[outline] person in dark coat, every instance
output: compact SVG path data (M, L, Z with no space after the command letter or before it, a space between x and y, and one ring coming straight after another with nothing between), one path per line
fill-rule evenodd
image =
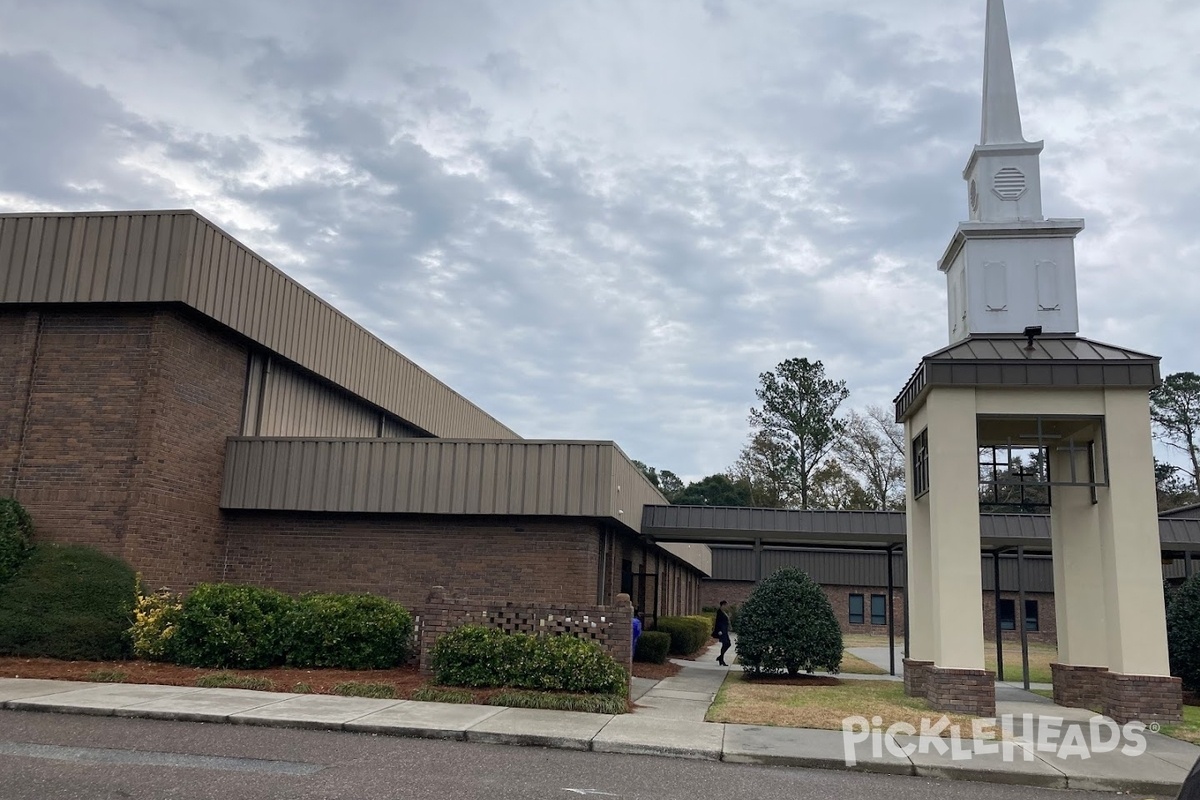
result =
M723 644L716 662L723 666L728 666L725 660L725 655L731 646L730 631L730 620L726 609L727 601L721 600L716 615L713 633L714 638L718 639Z

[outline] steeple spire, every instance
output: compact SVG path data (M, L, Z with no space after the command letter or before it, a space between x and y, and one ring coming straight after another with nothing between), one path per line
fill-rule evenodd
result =
M987 0L987 24L985 50L985 69L981 145L1024 143L1007 22L1003 0Z

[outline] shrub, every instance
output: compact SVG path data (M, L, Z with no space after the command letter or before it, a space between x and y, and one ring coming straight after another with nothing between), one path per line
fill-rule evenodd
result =
M634 657L635 661L663 664L667 659L671 644L671 637L668 633L659 631L647 631L639 637Z
M555 636L535 636L524 634L508 634L498 630L476 626L464 626L439 638L433 647L432 666L436 681L444 685L474 687L504 687L543 690L619 694L627 694L628 677L624 669L595 643L567 635Z
M100 669L92 671L87 674L87 680L91 682L110 683L121 683L126 681L129 676L126 672L119 670Z
M614 715L628 713L628 704L625 696L613 694L590 694L586 695L519 691L505 691L493 695L488 701L489 705L525 708L597 713Z
M690 656L700 651L710 639L713 624L706 616L676 616L674 617L661 617L656 621L655 630L669 635L671 640L670 653L674 655Z
M130 631L133 653L139 657L154 661L174 661L172 646L182 614L182 599L168 590L161 589L153 594L145 594L139 590L134 610L134 621Z
M272 590L226 584L201 584L184 599L176 632L172 638L171 650L176 662L192 666L240 668L261 668L279 664L284 661L286 641L286 622L293 600L282 593Z
M784 569L776 572L757 587L741 608L737 651L739 660L747 671L753 674L787 670L789 675L796 675L802 670L809 672L821 669L836 673L840 669L843 647L841 631L829 601L819 586L805 573L796 569Z
M1172 591L1167 609L1167 627L1171 675L1181 678L1184 689L1191 691L1200 691L1200 573L1196 573Z
M0 654L78 660L112 661L127 658L131 651L128 631L132 620L136 581L134 572L123 562L87 547L44 544L34 547L23 565L9 582L0 588Z
M0 498L0 585L4 584L14 577L18 570L29 556L32 545L33 528L31 519L25 509L13 498Z
M346 696L386 699L394 699L397 695L395 688L391 684L381 683L371 683L351 681L337 684L332 688L335 694Z
M252 676L245 676L225 671L221 671L200 676L196 681L195 685L204 688L232 688L271 691L275 688L274 682L268 678Z
M401 664L408 658L413 632L413 620L408 611L398 604L384 598L367 594L314 594L303 595L292 606L287 618L288 640L286 660L288 664L303 667L334 667L352 669L383 669Z

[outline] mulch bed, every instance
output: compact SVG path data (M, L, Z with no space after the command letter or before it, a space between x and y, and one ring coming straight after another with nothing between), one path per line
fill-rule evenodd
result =
M659 680L675 676L682 670L681 666L668 661L662 664L657 664L642 662L633 662L633 674L635 677Z

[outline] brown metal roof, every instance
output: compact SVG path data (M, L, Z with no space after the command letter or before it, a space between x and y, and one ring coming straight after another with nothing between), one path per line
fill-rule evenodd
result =
M936 386L1102 388L1110 387L1154 387L1160 383L1159 357L1074 336L1042 336L1034 339L1032 349L1024 336L973 336L924 357L895 401L896 419L902 422L918 405L930 388Z
M906 537L906 514L899 511L817 511L689 506L648 506L643 509L642 532L660 541L696 542L710 544L745 544L759 541L765 544L843 548L881 548L904 544ZM988 549L1026 546L1036 550L1048 550L1050 541L1050 517L1045 515L1019 515L981 514L980 519L981 548ZM1200 519L1161 517L1159 521L1160 538L1165 549L1200 550Z
M115 303L181 303L422 430L441 437L519 438L514 432L192 210L136 212L93 212L69 214L0 214L0 304Z

